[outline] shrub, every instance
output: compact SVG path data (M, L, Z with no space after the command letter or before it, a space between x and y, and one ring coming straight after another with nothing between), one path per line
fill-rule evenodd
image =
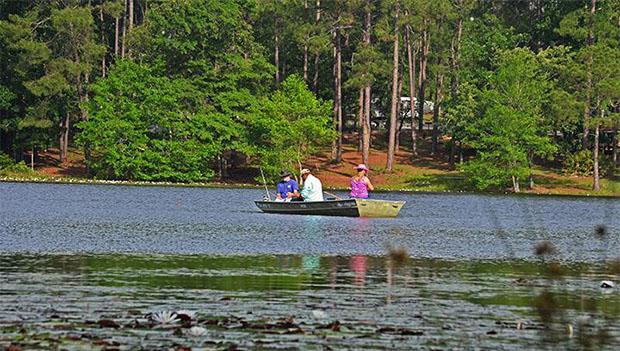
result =
M565 156L563 171L568 175L591 176L593 173L593 158L591 150L582 150L575 153L570 153Z
M0 170L4 169L11 166L15 164L14 160L9 156L4 153L0 152Z
M589 150L583 150L576 153L566 155L563 170L567 175L592 176L593 174L594 164L592 152ZM607 155L601 154L599 157L599 169L601 176L613 176L615 172L616 168L611 157Z
M0 152L0 175L16 174L23 173L31 173L32 171L30 167L29 167L22 161L16 163L11 157L5 154Z

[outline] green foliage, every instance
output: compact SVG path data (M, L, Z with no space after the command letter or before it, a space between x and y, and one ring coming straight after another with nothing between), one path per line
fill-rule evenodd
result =
M368 84L372 84L379 79L386 77L389 73L389 66L385 57L373 46L365 44L361 44L358 48L358 51L353 54L352 59L350 77L345 84L345 87L350 87L358 89L364 87Z
M14 104L15 94L10 90L4 86L0 85L0 111L10 111L14 110ZM11 121L8 119L0 118L0 131L9 130L11 126Z
M105 47L95 42L95 22L89 6L78 6L74 3L42 4L37 3L27 7L22 15L10 15L7 21L0 21L0 44L5 48L8 55L5 69L11 73L6 81L10 93L21 98L15 100L10 116L1 122L3 129L11 130L15 135L12 141L16 147L29 147L46 144L53 139L62 118L69 118L80 113L79 101L87 99L85 86L97 62L105 51Z
M570 153L565 156L563 168L564 173L570 175L587 176L591 176L593 172L593 158L591 150L581 150L575 153Z
M235 1L206 0L198 1L176 1L164 1L150 11L149 21L144 24L145 34L139 38L147 42L137 43L132 41L133 45L139 45L140 51L135 54L144 60L153 64L160 64L162 69L169 75L199 76L203 79L223 78L227 72L227 68L233 57L242 57L247 54L248 58L259 59L256 54L258 49L253 40L252 31L245 20L241 2Z
M530 162L533 156L549 157L555 151L555 147L541 129L542 109L548 97L550 88L543 72L541 72L537 57L527 49L515 49L501 53L496 71L490 78L490 86L481 92L480 117L472 121L465 128L466 133L465 142L477 151L477 158L466 163L462 168L465 173L469 175L471 181L480 189L506 186L513 178L522 179L530 173ZM460 105L461 109L470 108L471 99Z
M479 17L470 17L470 19L464 21L464 34L461 52L463 69L459 71L460 80L476 84L481 87L487 83L500 53L504 51L517 47L524 40L524 36L514 31L514 29L506 26L495 16L486 12L485 14Z
M214 175L209 163L239 136L240 126L222 114L215 111L205 103L203 95L186 79L172 79L155 75L151 67L123 60L117 64L106 79L101 79L92 86L94 97L88 105L90 119L80 124L81 133L78 140L91 148L92 156L89 166L98 178L115 179L173 181L189 182L205 180Z
M15 94L14 94L7 88L1 85L0 86L0 109L3 110L8 110L12 105L12 103L15 98Z
M25 174L33 172L30 167L29 167L22 161L16 163L11 157L1 152L0 153L0 175L4 176L6 175Z
M255 114L248 120L249 140L255 143L256 154L260 159L260 164L269 175L274 176L283 168L294 169L299 168L305 159L316 151L319 146L327 144L336 137L336 133L331 124L331 114L332 104L318 99L309 91L306 85L299 76L291 75L282 83L280 89L270 96L261 100L256 107Z
M371 119L388 115L391 55L395 30L394 9L400 7L399 28L402 52L406 52L405 31L408 35L416 56L415 89L419 87L421 43L430 42L424 85L426 100L435 100L440 74L445 77L438 118L440 131L476 155L462 168L478 188L502 188L509 184L513 176L522 179L530 173L533 161L552 156L556 149L565 156L568 172L583 174L589 160L584 153L574 154L586 144L581 139L585 128L617 127L620 96L619 1L598 0L594 15L588 2L547 1L405 0L344 0L316 1L285 0L135 0L134 28L127 28L126 0L69 1L11 1L0 4L0 124L3 151L11 153L27 147L56 146L63 122L69 122L70 143L77 139L94 158L88 162L98 178L188 181L211 179L216 172L216 161L240 154L249 166L262 166L271 176L281 168L294 168L334 138L329 101L334 95L334 38L341 39L343 67L343 115L357 114L360 87L372 85ZM278 39L280 90L274 85L276 35ZM409 90L406 54L401 59L404 92ZM125 53L125 62L113 53L116 34ZM305 85L317 75L315 96ZM365 31L366 12L370 12L371 28ZM73 122L86 119L77 130ZM307 72L306 84L298 77ZM370 33L370 45L363 39Z
M5 154L0 152L0 169L4 169L11 166L15 164L14 160L8 155Z
M456 96L454 96L448 101L445 114L446 126L446 131L450 133L453 139L461 141L468 136L467 130L468 126L474 124L476 119L481 112L479 110L479 101L481 93L476 87L476 86L468 82L463 82L457 92Z

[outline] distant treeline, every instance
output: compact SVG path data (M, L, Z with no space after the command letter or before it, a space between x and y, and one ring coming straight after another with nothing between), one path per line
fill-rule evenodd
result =
M227 170L241 164L261 167L270 175L285 166L296 170L319 147L331 145L334 162L341 161L343 133L356 131L363 162L367 162L371 144L387 144L387 172L394 170L395 152L405 124L413 154L418 154L420 138L429 138L430 153L443 155L480 189L510 186L516 191L531 177L533 165L552 159L569 173L593 175L593 189L599 189L599 176L612 175L617 168L617 132L620 103L620 0L561 1L557 0L502 1L497 0L87 0L18 1L0 0L0 149L19 160L25 153L58 146L60 161L66 158L69 144L81 148L93 177L112 179L195 181L225 176ZM386 142L371 139L371 125L387 117ZM424 104L415 102L433 101L433 112L424 116ZM432 132L423 131L423 124L432 124ZM400 104L403 96L410 97L408 104Z

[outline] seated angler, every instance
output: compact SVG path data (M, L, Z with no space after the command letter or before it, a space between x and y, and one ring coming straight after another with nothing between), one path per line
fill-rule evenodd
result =
M291 179L291 172L284 170L280 173L281 181L277 185L276 201L280 202L287 201L287 202L300 197L299 188L298 184L295 180Z
M367 175L369 171L368 167L364 164L359 164L355 169L357 173L351 179L351 190L350 197L352 198L369 199L369 191L373 191L374 187L370 181Z
M303 186L301 192L304 201L324 201L321 181L313 175L309 169L303 169L301 172L301 176L303 180Z

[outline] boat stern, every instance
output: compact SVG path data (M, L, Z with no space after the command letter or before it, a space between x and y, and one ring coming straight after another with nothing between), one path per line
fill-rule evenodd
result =
M379 200L359 199L355 199L356 201L359 214L360 217L385 217L389 218L396 217L404 205L406 201L391 201Z

